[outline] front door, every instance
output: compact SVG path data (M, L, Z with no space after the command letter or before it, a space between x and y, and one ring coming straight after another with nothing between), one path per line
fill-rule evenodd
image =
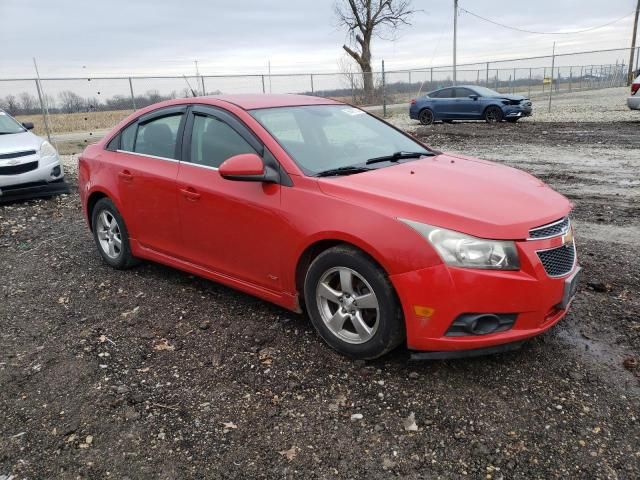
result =
M214 107L194 106L187 123L185 138L185 157L180 164L177 183L180 221L185 254L192 263L224 275L277 291L281 289L281 258L280 249L287 224L280 211L281 185L227 180L219 175L218 168L223 161L232 156L244 153L256 153L271 161L275 161L271 155L244 125L228 113Z

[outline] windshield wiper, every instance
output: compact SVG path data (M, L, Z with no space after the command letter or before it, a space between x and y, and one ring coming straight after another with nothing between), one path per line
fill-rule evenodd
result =
M384 162L388 161L395 162L399 161L401 159L418 158L422 156L430 156L434 155L430 152L396 152L390 155L372 158L366 161L366 165Z
M353 174L368 171L372 169L360 166L344 166L319 172L314 176L319 177L336 176Z

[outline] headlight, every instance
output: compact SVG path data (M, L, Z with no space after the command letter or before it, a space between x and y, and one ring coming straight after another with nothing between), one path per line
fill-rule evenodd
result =
M55 148L47 141L45 141L41 144L40 149L40 157L48 157L57 156L57 152Z
M520 266L516 245L513 241L492 240L482 239L442 228L404 219L398 219L414 229L424 237L437 251L445 263L459 267L485 269L512 270L518 270Z

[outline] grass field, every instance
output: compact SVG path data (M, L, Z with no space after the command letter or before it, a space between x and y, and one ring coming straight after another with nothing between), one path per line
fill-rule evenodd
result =
M51 133L54 134L74 132L90 132L94 130L101 130L113 128L120 121L134 111L132 110L119 110L117 111L81 112L77 113L58 113L49 115ZM46 131L44 125L43 115L37 114L35 115L22 115L15 117L22 122L34 122L34 133L41 136L46 136Z

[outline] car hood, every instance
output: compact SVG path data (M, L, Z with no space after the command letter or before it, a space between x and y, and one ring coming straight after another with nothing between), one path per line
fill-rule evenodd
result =
M10 153L32 150L38 151L43 141L43 139L29 132L20 132L22 133L0 135L0 155Z
M526 99L527 97L521 95L499 94L501 95L496 95L490 98L496 98L510 100L514 100L521 101Z
M462 232L479 237L493 239L527 239L529 229L560 219L571 210L572 204L564 197L536 178L520 170L490 162L452 154L437 155L353 175L318 179L319 188L326 194L379 211L389 216L408 219Z

